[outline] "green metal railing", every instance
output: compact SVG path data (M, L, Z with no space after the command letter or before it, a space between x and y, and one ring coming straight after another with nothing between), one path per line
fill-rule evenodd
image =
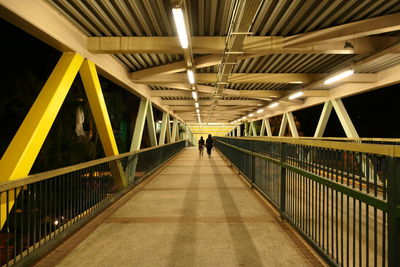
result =
M4 224L0 233L0 261L2 265L26 265L32 262L49 251L66 236L78 229L84 223L103 210L118 198L141 182L168 160L184 148L186 140L177 142L88 162L39 174L32 175L26 178L1 184L0 189L1 205L11 211L3 218ZM120 181L121 177L128 181L128 186L122 186Z
M285 219L332 265L349 266L400 266L400 166L399 147L394 145L386 145L355 143L287 138L274 139L266 138L227 138L217 137L217 147L232 164L241 172L243 176L277 208Z

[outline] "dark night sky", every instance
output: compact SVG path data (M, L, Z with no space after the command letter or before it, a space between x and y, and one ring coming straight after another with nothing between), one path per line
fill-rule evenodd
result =
M361 137L376 137L395 138L400 137L400 110L398 106L400 92L400 84L396 84L388 87L343 99L344 104L358 132ZM9 37L7 42L1 42L2 51L8 51L3 54L3 64L8 72L2 75L21 72L25 68L30 68L41 80L45 80L49 75L61 55L61 53L39 40L33 37L16 27L2 20L0 23L3 35ZM305 136L313 136L323 104L310 108L294 112L301 124L301 130ZM332 111L324 136L345 137L344 132L334 111ZM7 84L2 83L0 89L0 96L7 94ZM5 126L4 116L0 123Z

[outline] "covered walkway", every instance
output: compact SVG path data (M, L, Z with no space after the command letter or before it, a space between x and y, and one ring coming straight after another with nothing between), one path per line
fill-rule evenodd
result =
M50 254L39 262L38 266L48 266L57 264L61 266L119 266L317 266L321 264L304 244L285 224L278 221L276 215L257 199L246 183L223 159L216 151L210 160L206 155L199 159L197 148L186 148L173 160L142 185L134 189L67 240Z

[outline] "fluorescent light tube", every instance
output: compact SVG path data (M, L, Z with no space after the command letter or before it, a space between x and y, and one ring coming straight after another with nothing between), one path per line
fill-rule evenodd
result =
M279 102L275 102L271 104L267 107L272 108L277 107L279 104Z
M305 94L303 93L305 92L300 91L298 92L297 92L289 96L289 99L292 100L297 98Z
M330 84L342 79L343 79L353 74L354 72L355 71L351 69L340 73L339 74L332 77L324 81L324 84Z
M192 91L192 96L194 100L197 100L198 96L197 97L197 92L196 91Z
M247 116L245 116L241 118L243 119L241 120L245 120L247 117Z
M254 114L252 113L247 116L250 117L254 116Z
M258 111L257 109L257 113L261 113L265 111L263 109L259 109Z
M192 70L188 69L187 71L188 77L190 84L194 84L195 83L194 74Z
M201 111L198 109L196 109L196 112L199 113ZM199 114L198 113L198 115L199 115Z
M197 102L195 102L195 107L198 108L199 108L199 103Z
M175 23L179 38L181 45L181 46L183 49L187 49L188 47L188 39L183 12L181 8L173 8L172 10Z

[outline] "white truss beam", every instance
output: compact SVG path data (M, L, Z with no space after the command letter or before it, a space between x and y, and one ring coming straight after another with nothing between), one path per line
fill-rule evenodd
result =
M172 133L171 138L171 142L175 142L177 138L177 133L178 121L175 117L173 120Z
M280 115L286 112L299 110L317 105L324 103L330 99L337 98L344 98L350 96L360 94L369 91L389 86L395 84L400 83L400 64L376 73L377 81L372 83L359 83L345 84L339 85L330 89L330 97L320 97L306 98L303 104L298 105L294 106L287 106L272 110L270 109L268 113L269 114L264 117L269 118Z
M280 137L284 136L287 125L287 113L284 113L282 116L282 118L279 132L278 136Z
M296 73L234 73L229 76L227 82L230 83L300 83L308 83L312 81L321 79L327 76L327 74L318 74ZM178 83L182 81L187 81L187 76L184 72L180 74L155 75L133 78L132 81L136 83L149 84L153 84ZM372 73L356 73L342 80L342 82L367 83L376 82L376 75ZM212 83L216 81L216 73L196 73L196 79L197 83Z
M135 125L134 132L132 139L130 150L131 152L133 151L140 150L141 143L144 129L144 126L148 109L148 106L150 101L147 99L142 99L140 103L138 112Z
M151 146L157 146L157 139L156 134L154 117L153 112L152 102L150 101L149 101L147 113L146 117L147 119L147 125L149 136Z
M315 132L314 137L323 137L323 135L332 110L332 104L330 100L325 102L317 127Z
M259 56L269 54L289 54L293 53L330 54L355 54L368 53L377 49L381 49L393 42L400 41L399 37L386 36L372 37L348 38L333 43L330 39L321 41L316 44L305 46L300 43L299 45L291 45L290 37L276 36L249 36L244 40L242 51L244 55L255 55ZM88 37L87 48L91 53L98 54L151 54L155 53L168 54L178 54L182 53L182 49L177 38L168 36L143 37ZM205 54L209 55L216 54L223 54L225 37L223 36L191 36L192 53L197 54ZM198 57L197 64L200 68L202 63L213 57ZM345 48L344 41L352 44L352 47ZM170 72L174 63L165 65ZM174 66L184 66L186 62L182 61ZM157 70L154 66L153 70Z
M331 101L332 105L336 112L343 128L348 138L359 138L359 136L351 120L351 119L346 110L341 99L332 99Z
M161 129L159 137L159 145L163 145L165 143L165 139L168 125L169 125L169 114L167 112L163 112L162 122L161 125Z
M285 37L285 47L304 45L303 46L317 45L321 43L343 41L349 39L371 35L375 35L400 30L400 17L398 13L394 13L394 14L382 16L350 23L329 28L308 33L300 34L296 36Z
M299 137L297 129L292 112L288 112L287 114L286 112L287 121L288 119L289 127L293 138L294 137L298 138Z

